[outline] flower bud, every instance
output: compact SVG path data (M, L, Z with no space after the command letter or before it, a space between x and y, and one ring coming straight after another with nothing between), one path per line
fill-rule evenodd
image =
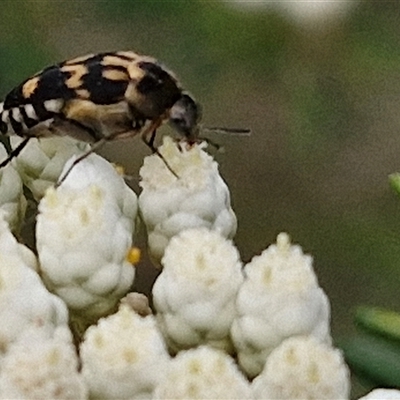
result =
M280 399L295 400L310 399L319 400L328 399L335 400L340 399L344 400L349 398L350 386L350 374L340 351L320 342L313 337L293 337L282 342L269 356L262 372L252 383L255 399Z
M12 345L2 364L0 379L0 397L4 399L58 399L83 400L87 399L87 390L82 377L78 371L78 358L72 342L72 337L67 327L60 327L49 336L40 328L32 331L21 340Z
M36 271L37 267L37 260L33 253L23 245L18 243L10 231L8 225L4 220L4 213L0 211L0 321L0 335L1 341L0 356L7 353L11 344L16 341L29 330L39 328L51 334L59 326L67 327L68 321L68 314L66 306L59 298L48 292Z
M28 143L18 156L13 159L12 163L19 173L24 183L31 191L35 199L38 201L42 198L47 188L55 184L58 179L66 161L73 155L83 154L89 148L88 144L76 140L67 136L61 137L52 137L39 139L31 138ZM12 148L16 148L23 139L17 136L10 137Z
M43 278L48 288L62 298L73 313L90 320L95 320L111 311L130 288L133 282L135 271L129 260L132 244L137 206L136 196L108 162L99 156L92 154L75 166L59 188L49 188L40 203L36 229L37 247ZM71 160L65 166L66 171L69 167Z
M245 280L239 290L236 305L237 314L233 323L231 332L234 345L238 353L238 360L240 365L249 376L253 377L260 373L270 352L287 338L297 335L311 335L326 343L331 343L330 330L330 307L328 298L318 284L317 278L313 270L311 256L303 254L301 246L291 245L288 234L282 233L277 236L277 244L269 247L259 256L255 256L244 268Z
M145 158L143 166L140 171L142 192L139 197L139 205L142 218L147 228L149 252L155 263L159 263L171 238L183 230L191 228L202 227L217 231L226 238L231 238L236 234L237 222L236 217L230 205L230 194L227 186L219 174L217 163L203 150L204 144L195 144L188 149L174 142L169 137L165 137L163 145L158 148L164 159L164 161L156 154ZM165 163L166 161L173 172L169 170Z
M166 399L252 399L252 393L249 383L239 371L231 358L223 352L206 346L202 346L195 349L181 352L169 363L167 372L156 388L154 393L153 398L159 400Z
M96 325L89 327L85 334L84 340L81 346L82 373L90 391L91 398L102 399L117 399L148 398L161 377L165 372L169 358L163 339L157 328L154 316L139 317L128 305L123 304L117 313L106 318L100 319Z
M184 231L172 238L165 252L162 262L164 267L162 272L158 277L153 287L153 298L160 327L172 351L176 351L196 346L200 344L206 344L229 351L231 351L230 329L235 313L235 302L238 289L243 280L242 267L238 252L231 242L223 237L219 233L202 228L197 228Z

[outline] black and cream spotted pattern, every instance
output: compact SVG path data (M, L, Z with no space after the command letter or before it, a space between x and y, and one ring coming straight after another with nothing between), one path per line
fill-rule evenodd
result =
M12 132L25 138L47 136L57 134L74 136L78 139L94 143L103 140L112 140L139 134L152 148L156 129L167 120L183 136L190 140L196 140L200 115L199 108L190 95L183 91L175 76L153 58L140 55L130 51L120 51L82 56L46 68L24 81L10 92L0 106L0 133L5 134Z

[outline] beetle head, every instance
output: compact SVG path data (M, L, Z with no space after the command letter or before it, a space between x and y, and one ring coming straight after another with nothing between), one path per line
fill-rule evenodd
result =
M169 122L172 127L180 134L186 138L190 141L196 141L198 137L199 131L199 122L201 118L201 111L200 107L190 95L186 93L183 93L178 101L174 104L170 110L169 115Z

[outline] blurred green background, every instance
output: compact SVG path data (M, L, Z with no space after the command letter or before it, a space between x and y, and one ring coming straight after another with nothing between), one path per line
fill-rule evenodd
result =
M203 106L203 124L211 126L247 127L253 129L250 137L215 135L211 138L223 145L226 152L215 154L222 174L230 187L233 205L239 221L239 228L235 241L245 262L273 242L280 231L287 231L293 240L314 256L316 270L321 284L331 300L333 336L337 337L353 333L352 308L358 304L379 305L399 310L400 250L400 202L389 188L387 175L400 169L400 2L349 1L345 2L248 2L184 0L168 1L111 0L107 1L2 0L0 26L0 94L2 99L12 87L46 65L89 52L131 49L160 59L179 76L184 85ZM101 152L110 160L121 163L132 176L131 185L137 189L138 170L148 150L138 139L125 143L111 143ZM144 275L154 275L145 261L139 271L138 284L146 285Z

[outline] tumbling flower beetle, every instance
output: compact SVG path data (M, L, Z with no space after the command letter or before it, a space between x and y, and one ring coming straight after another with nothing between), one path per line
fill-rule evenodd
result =
M182 88L174 75L153 58L128 51L119 51L82 56L47 67L24 81L10 92L0 106L0 133L5 134L12 132L25 138L0 165L2 167L19 154L32 137L38 138L54 135L67 135L92 144L92 149L75 160L71 168L82 159L109 141L140 135L145 143L162 158L154 143L157 129L165 122L169 122L174 129L190 143L198 141L200 113L199 107L193 98ZM166 162L167 167L173 172Z

